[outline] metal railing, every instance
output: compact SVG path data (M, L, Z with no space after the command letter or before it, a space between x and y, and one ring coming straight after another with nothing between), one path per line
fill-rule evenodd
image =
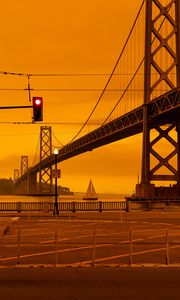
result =
M61 211L71 212L82 211L100 211L98 212L106 211L127 210L127 203L126 201L118 202L100 202L102 201L94 202L79 202L73 201L71 202L58 202L58 210ZM0 202L0 211L15 212L50 212L54 210L54 203L52 202Z
M68 212L89 211L95 212L112 211L124 211L129 212L132 210L142 210L163 209L167 209L175 206L180 207L180 200L152 200L148 201L118 201L110 202L106 201L88 202L80 202L76 201L68 202L64 202L58 201L58 211ZM44 212L46 213L54 211L54 202L0 202L0 212Z
M69 265L74 266L95 266L103 264L109 265L113 264L118 265L128 265L130 266L155 264L157 266L161 265L168 266L175 264L176 266L180 266L180 261L178 256L180 245L180 232L167 229L158 231L158 234L152 233L152 229L147 229L139 231L128 229L125 230L120 240L111 237L107 237L104 243L103 236L95 227L86 239L78 242L74 241L72 237L61 239L58 228L55 228L50 240L46 241L43 236L36 236L36 232L29 238L26 234L24 235L23 229L19 228L12 235L6 235L0 240L1 249L0 266L18 266L22 265L31 266L35 265L48 266L50 265L55 267L60 266L65 266ZM106 255L102 254L98 249L106 249ZM75 261L71 252L76 251ZM61 254L68 252L68 257L65 257ZM116 256L112 255L116 250ZM8 246L8 251L3 251L3 249L7 249Z

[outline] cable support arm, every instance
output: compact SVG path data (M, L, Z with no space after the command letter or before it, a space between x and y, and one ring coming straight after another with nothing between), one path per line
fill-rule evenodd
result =
M29 105L31 106L0 106L0 109L14 109L27 108L33 108L33 106Z

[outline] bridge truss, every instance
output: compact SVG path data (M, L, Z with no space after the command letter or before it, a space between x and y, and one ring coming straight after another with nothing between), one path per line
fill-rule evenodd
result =
M180 161L179 140L180 134L179 130L180 121L169 118L167 123L168 127L167 129L161 128L157 123L154 127L158 133L157 137L151 140L148 108L151 101L159 92L165 88L169 90L172 90L180 86L180 5L179 1L173 0L166 1L162 0L146 0L146 21L145 54L144 94L143 123L143 139L142 164L141 183L137 186L136 193L138 197L147 198L155 197L155 186L151 182L154 180L165 181L170 180L176 182L179 186L180 180ZM174 148L171 152L165 155L165 157L160 154L161 147L157 145L163 138ZM169 135L174 129L175 127L177 131L177 135L176 139ZM171 164L171 159L176 156L177 158L176 168ZM152 158L155 158L157 161L156 165L152 167Z
M41 126L40 131L40 153L39 178L39 193L42 194L52 194L52 166L47 166L46 168L42 168L42 166L41 165L43 160L52 155L52 136L51 127L49 126Z

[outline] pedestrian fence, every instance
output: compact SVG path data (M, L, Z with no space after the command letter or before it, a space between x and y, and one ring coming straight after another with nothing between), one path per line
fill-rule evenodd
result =
M100 201L96 202L79 202L74 201L70 202L58 202L58 210L61 211L73 212L80 211L99 211L99 212L112 210L126 210L127 206L127 205L126 201L112 202L104 202ZM36 212L52 212L54 209L54 203L52 202L0 202L0 211L29 212L27 211Z
M106 211L126 211L128 212L132 210L144 210L159 209L168 208L176 206L180 206L180 200L153 200L149 201L115 201L111 202L107 201L97 201L91 202L93 201L77 202L79 201L66 202L58 201L58 208L59 212L64 211L68 212L87 211L101 212ZM0 202L0 211L3 212L19 212L17 213L24 212L44 212L46 213L54 211L54 202L18 202Z
M169 266L175 264L180 266L180 259L178 254L180 247L180 232L173 232L173 230L166 229L161 231L158 235L152 234L152 230L145 230L140 233L132 229L126 230L125 238L118 241L106 238L106 242L102 240L101 234L98 234L98 230L94 227L88 240L83 240L77 243L74 239L68 242L59 237L59 228L54 229L53 235L49 241L44 240L40 237L32 236L27 239L27 235L23 236L23 229L19 228L13 236L8 236L8 232L0 241L0 266L51 266L55 267L66 266L92 266L105 265L126 266L147 265L149 264Z

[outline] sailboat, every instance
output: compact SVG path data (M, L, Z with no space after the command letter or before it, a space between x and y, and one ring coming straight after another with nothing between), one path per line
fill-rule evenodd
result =
M91 178L87 189L87 191L85 197L83 197L83 200L96 200L98 199L97 194L95 191Z

